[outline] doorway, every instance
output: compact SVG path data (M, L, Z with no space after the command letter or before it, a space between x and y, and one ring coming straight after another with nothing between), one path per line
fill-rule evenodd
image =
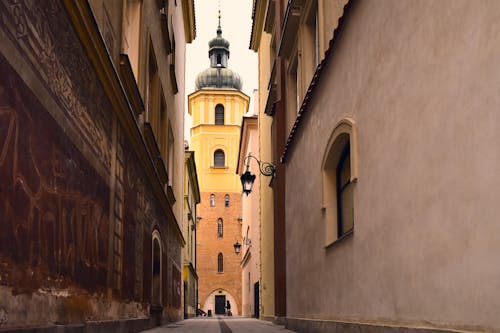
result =
M224 315L225 313L226 296L224 295L216 295L215 298L215 314L218 315Z
M259 318L260 314L259 315L260 301L259 294L260 296L259 289L259 282L256 282L254 285L254 318Z

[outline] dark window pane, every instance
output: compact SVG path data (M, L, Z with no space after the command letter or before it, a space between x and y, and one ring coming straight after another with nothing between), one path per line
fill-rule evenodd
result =
M218 272L223 272L223 257L222 253L219 253L218 256Z
M216 150L214 154L214 166L217 167L224 167L225 165L225 155L223 151L221 150Z
M341 210L342 234L346 233L353 229L354 220L353 207L353 184L349 183L343 190L341 193Z
M218 125L224 125L224 107L220 104L218 104L215 109L215 124Z

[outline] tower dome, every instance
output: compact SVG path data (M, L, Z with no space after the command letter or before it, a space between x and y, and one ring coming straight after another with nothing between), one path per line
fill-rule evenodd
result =
M196 78L195 82L197 91L198 90L206 88L219 89L230 89L241 90L242 86L242 81L240 76L235 72L227 67L230 52L229 51L229 41L222 37L222 31L220 23L220 11L219 13L219 24L217 28L217 36L210 40L208 44L209 50L210 67L199 73Z

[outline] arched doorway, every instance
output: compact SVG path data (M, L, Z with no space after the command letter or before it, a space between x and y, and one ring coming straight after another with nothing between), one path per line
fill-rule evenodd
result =
M159 232L156 230L154 230L152 236L152 280L151 301L153 305L162 305L162 286L161 282L162 278L162 261L161 238Z

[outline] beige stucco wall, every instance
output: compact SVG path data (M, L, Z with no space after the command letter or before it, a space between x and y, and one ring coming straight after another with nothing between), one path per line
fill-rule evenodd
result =
M255 304L254 295L254 287L255 283L260 282L260 233L259 204L260 184L261 176L258 170L258 165L253 159L249 159L250 170L256 177L252 191L248 196L242 194L242 237L243 239L241 252L242 254L242 292L243 316L250 317L254 316L254 307L259 308L259 304ZM252 155L259 159L258 150L259 150L258 119L246 119L247 123L246 140L241 139L247 144L241 149L240 153L244 156ZM246 171L243 167L241 172Z
M387 0L359 2L355 4L315 94L286 164L287 288L287 316L297 318L339 319L428 326L500 328L500 269L497 264L500 247L499 217L500 151L497 144L500 139L500 93L500 67L497 62L500 51L500 3L495 1L414 1ZM330 134L337 123L345 116L352 117L358 125L359 179L354 188L354 234L329 248L324 248L324 217L322 211L321 163Z
M259 207L260 209L261 233L261 252L260 256L261 266L261 307L260 311L262 318L273 318L275 313L274 292L274 216L273 193L266 180L260 183ZM272 161L271 130L272 118L264 113L267 96L267 90L271 69L270 56L271 34L262 32L258 54L259 64L259 114L258 118L259 134L259 154L261 160L270 162Z

